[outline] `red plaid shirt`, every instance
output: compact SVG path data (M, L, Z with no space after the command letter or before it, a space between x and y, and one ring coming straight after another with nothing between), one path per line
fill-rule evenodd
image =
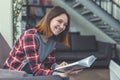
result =
M44 63L41 63L40 61L40 57L39 57L40 55L38 53L38 48L39 50L37 42L35 38L35 35L33 34L37 33L37 31L34 27L33 29L26 30L18 39L18 41L17 39L13 48L10 52L9 56L5 62L4 64L4 68L7 68L13 70L22 70L22 69L25 65L25 60L27 60L28 64L29 62L31 73L32 71L33 75L37 76L42 75L48 75L52 74L53 71L51 70L51 66L54 62L55 64L55 58L53 54L54 53L50 53L50 55L45 59ZM42 65L46 66L44 67L46 68L42 69Z

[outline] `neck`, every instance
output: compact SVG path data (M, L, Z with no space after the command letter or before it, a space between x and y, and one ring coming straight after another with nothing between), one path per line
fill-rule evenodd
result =
M50 37L49 37L45 35L41 35L42 40L46 43L47 43Z

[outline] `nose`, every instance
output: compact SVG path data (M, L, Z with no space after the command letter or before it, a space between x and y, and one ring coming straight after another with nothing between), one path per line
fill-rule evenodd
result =
M65 28L64 24L61 24L60 26L61 30L64 30Z

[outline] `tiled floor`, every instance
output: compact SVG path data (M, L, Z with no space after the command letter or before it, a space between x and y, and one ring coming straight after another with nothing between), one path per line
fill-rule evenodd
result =
M80 73L76 75L71 75L71 80L110 80L109 70L107 69L86 69L88 70L84 70Z

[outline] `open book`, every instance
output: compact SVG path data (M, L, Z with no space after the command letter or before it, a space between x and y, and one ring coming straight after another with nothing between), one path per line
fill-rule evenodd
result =
M92 55L88 57L78 61L68 64L67 65L55 68L55 71L62 72L68 71L68 70L72 69L76 70L84 68L89 67L93 64L96 59L97 58L93 55Z

